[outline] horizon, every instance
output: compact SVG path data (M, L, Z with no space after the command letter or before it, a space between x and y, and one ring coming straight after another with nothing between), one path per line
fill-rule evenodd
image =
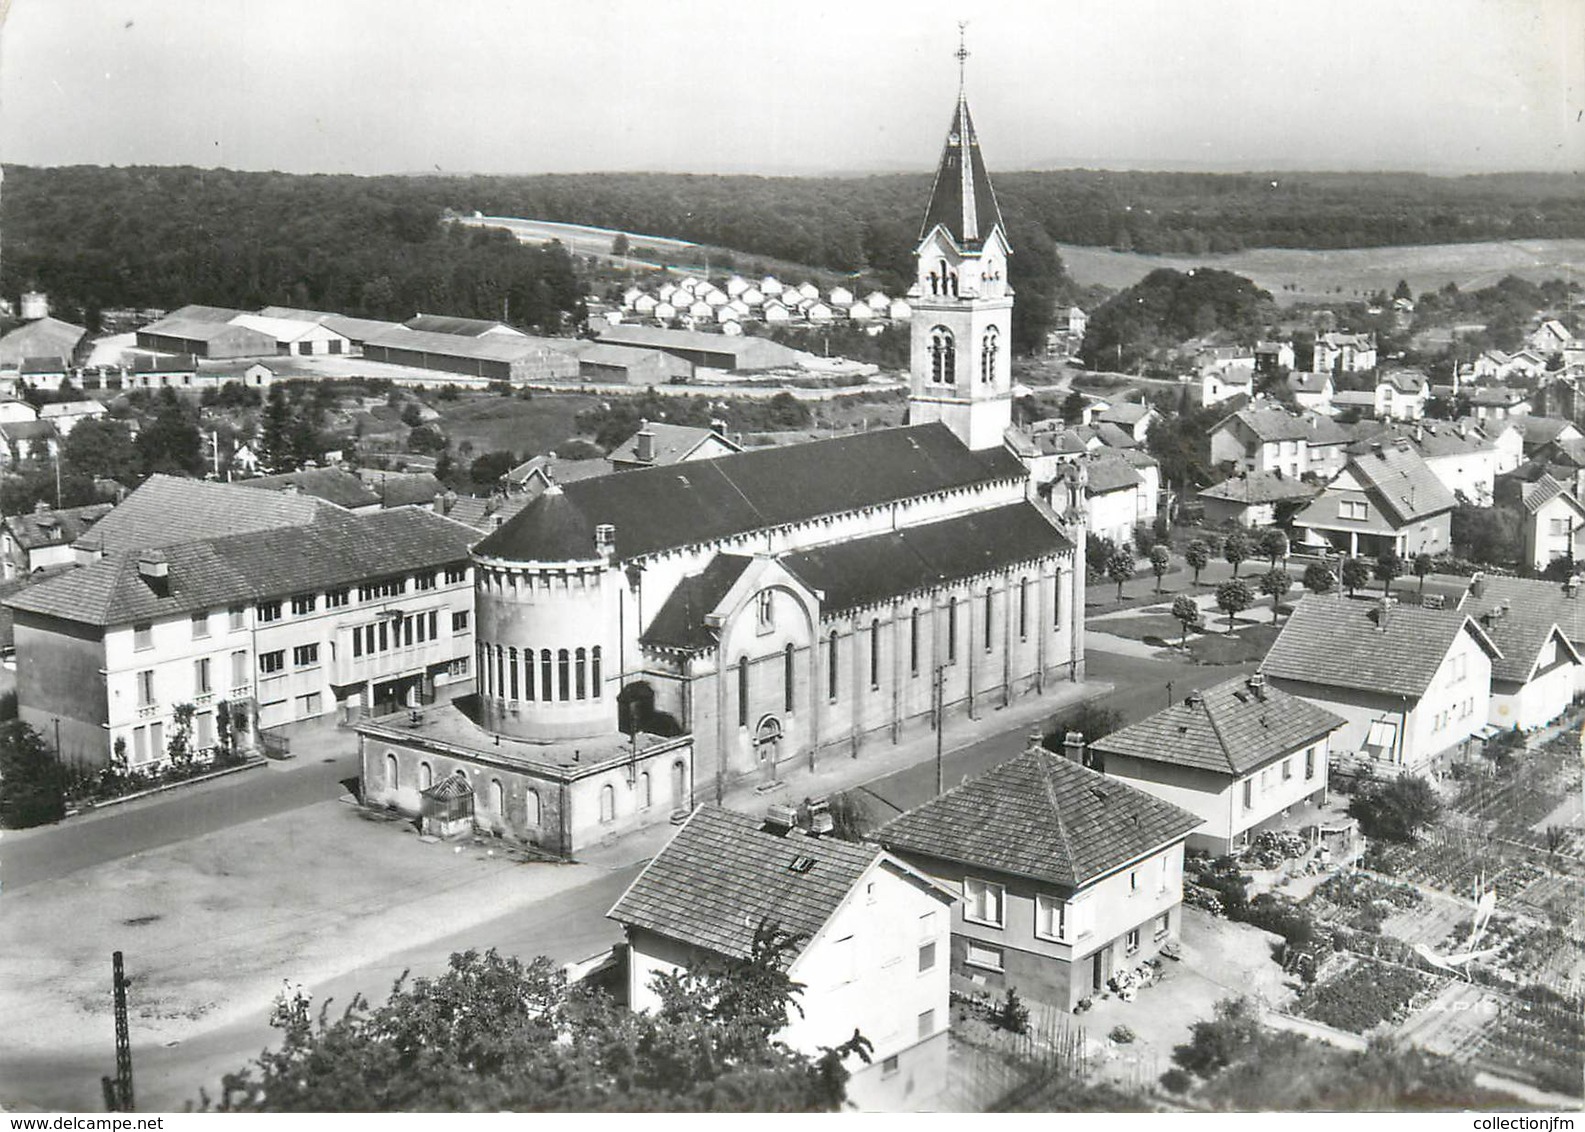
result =
M971 10L943 0L849 10L831 0L807 0L791 13L702 0L656 9L631 0L594 0L575 9L538 0L480 0L450 8L425 0L114 0L12 0L0 36L0 122L7 164L41 167L148 165L319 174L503 176L604 173L784 176L881 176L933 169L958 85L957 21L967 14L967 88L989 167L998 172L1413 173L1442 177L1495 173L1577 173L1585 169L1585 54L1585 6L1566 0L1407 0L1385 7L1370 0L1201 0L1190 7L1170 0L1012 0Z

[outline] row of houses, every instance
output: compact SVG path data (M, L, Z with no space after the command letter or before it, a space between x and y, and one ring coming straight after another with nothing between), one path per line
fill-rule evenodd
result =
M722 334L741 335L744 323L787 324L797 322L818 325L839 321L870 323L882 320L908 321L913 311L907 300L891 298L877 290L859 299L848 287L835 286L825 295L811 282L785 287L774 276L767 276L756 284L734 275L721 288L704 278L689 277L678 282L667 282L652 291L638 286L629 287L622 295L621 314L664 325L677 321L686 323L690 329L705 325L719 326Z

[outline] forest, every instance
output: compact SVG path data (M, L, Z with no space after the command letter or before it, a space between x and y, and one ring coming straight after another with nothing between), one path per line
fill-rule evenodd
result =
M164 307L196 302L243 307L276 304L314 307L373 317L405 318L419 310L495 318L550 332L575 319L580 289L573 261L560 246L523 247L492 231L463 232L440 222L447 212L533 217L682 238L745 255L780 258L834 271L862 273L887 290L905 289L930 178L924 174L837 178L781 178L634 173L524 176L331 176L154 167L6 167L0 220L7 237L0 294L37 286L86 318L107 307ZM1509 174L1443 178L1410 174L1188 174L1074 170L997 174L997 191L1014 249L1011 282L1022 298L1015 310L1014 345L1026 351L1042 342L1050 303L1073 297L1053 244L1063 242L1155 252L1211 253L1260 246L1329 248L1585 235L1585 197L1565 175Z

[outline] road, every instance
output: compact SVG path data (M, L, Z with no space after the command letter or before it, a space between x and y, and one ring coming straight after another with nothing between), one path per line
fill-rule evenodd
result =
M32 883L334 797L344 789L341 780L357 773L355 756L349 754L311 766L250 771L243 776L120 807L45 830L6 836L5 870L8 884ZM417 975L441 973L453 951L493 948L525 958L544 954L559 963L583 959L616 943L621 933L604 915L643 864L629 861L525 911L516 910L464 932L397 952L311 988L315 1003L345 1003L358 993L380 1002L404 970ZM214 1092L222 1075L245 1065L278 1036L261 1020L215 1028L176 1046L134 1046L138 1105L144 1112L178 1110L197 1099L200 1087ZM0 1101L9 1106L93 1112L103 1105L98 1078L113 1066L110 1033L99 1050L78 1055L10 1058L0 1068ZM1133 721L1165 706L1169 680L1175 697L1255 668L1253 664L1230 668L1116 655L1093 650L1086 656L1090 679L1113 683L1115 690L1094 702ZM1015 728L950 751L943 759L944 779L950 785L985 771L1025 749L1027 729ZM875 780L863 788L875 801L876 816L882 818L924 802L935 793L935 767L930 760Z

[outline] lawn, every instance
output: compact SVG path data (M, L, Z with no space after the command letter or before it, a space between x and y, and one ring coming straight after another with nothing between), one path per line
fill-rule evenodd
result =
M1188 654L1194 663L1206 665L1235 665L1263 659L1281 630L1282 624L1273 625L1269 622L1248 623L1246 617L1239 617L1241 628L1231 636L1224 631L1209 632L1189 641ZM1219 623L1225 628L1226 615L1220 615L1211 623L1213 628Z
M584 395L536 393L531 400L487 394L465 394L455 402L431 398L431 405L442 414L441 426L455 451L464 442L470 442L474 454L507 449L523 458L553 450L569 438L577 435L575 420L577 413L598 403L596 398Z

